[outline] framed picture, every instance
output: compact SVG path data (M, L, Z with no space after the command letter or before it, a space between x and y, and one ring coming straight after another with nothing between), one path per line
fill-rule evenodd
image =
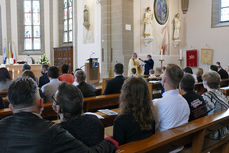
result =
M155 0L154 3L154 9L155 17L158 23L162 25L163 25L167 22L169 14L169 12L168 1L166 0Z
M202 64L206 64L211 65L213 62L212 63L213 59L213 49L201 49L201 62Z
M185 64L189 67L197 67L198 65L198 52L195 48L194 50L187 50L186 53L187 64Z

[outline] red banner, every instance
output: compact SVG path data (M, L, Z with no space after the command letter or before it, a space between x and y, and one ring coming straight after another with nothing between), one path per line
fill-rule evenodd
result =
M197 50L187 50L186 54L187 64L188 67L196 67L198 66L197 62L198 64L198 56L197 52L198 54Z

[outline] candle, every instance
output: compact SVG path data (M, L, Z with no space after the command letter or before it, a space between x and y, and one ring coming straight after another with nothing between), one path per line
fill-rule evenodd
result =
M163 49L161 49L161 60L163 60Z
M181 49L180 48L180 52L179 56L180 54L180 59L183 59L183 54Z

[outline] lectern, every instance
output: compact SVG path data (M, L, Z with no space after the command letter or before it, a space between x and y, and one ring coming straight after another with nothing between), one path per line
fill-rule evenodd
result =
M98 58L90 58L89 61L89 63L86 63L85 66L87 78L87 81L88 83L96 85L99 84L100 78L100 71L99 67Z

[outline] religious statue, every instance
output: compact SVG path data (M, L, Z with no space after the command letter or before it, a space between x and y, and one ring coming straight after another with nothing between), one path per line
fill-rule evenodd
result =
M153 13L152 15L150 7L147 7L144 17L144 33L145 43L146 45L152 42L153 38L154 40L153 33Z
M83 24L86 29L89 30L90 26L89 17L89 10L87 5L85 5L84 8L84 23Z
M175 16L174 20L173 21L173 25L174 29L173 34L174 46L175 48L178 44L179 46L180 40L181 42L180 37L181 23L180 19L180 15L178 12Z
M140 76L142 75L142 71L141 62L140 62L136 53L135 52L129 61L128 70L128 77L131 77L132 76L131 69L134 68L136 69L136 73L139 77Z

